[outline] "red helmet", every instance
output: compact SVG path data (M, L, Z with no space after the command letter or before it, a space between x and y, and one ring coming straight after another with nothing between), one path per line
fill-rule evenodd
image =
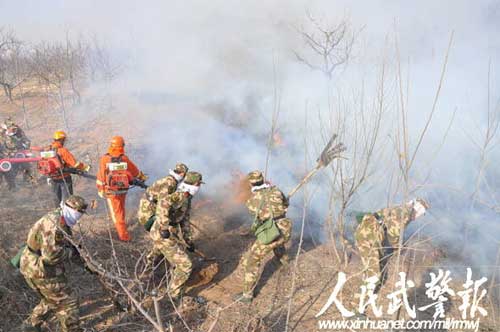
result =
M122 136L115 136L111 139L110 146L112 148L122 148L125 146L125 142Z

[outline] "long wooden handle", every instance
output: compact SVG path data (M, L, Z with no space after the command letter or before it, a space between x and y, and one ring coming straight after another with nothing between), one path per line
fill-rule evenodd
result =
M288 195L288 198L291 198L303 185L309 181L311 177L323 167L322 164L318 163L318 165L307 174L306 175L296 186L296 187L291 190Z

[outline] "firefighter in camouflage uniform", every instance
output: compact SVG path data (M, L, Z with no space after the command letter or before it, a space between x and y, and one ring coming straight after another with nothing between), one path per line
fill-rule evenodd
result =
M49 213L37 221L29 232L25 248L22 254L20 264L20 271L31 288L36 291L41 298L40 302L33 310L31 315L23 324L22 331L33 332L41 331L42 323L47 322L52 312L58 318L62 332L70 332L83 331L79 325L79 304L77 296L69 285L65 273L64 263L68 262L73 257L78 258L77 251L66 238L72 235L71 231L88 207L83 198L76 196L70 196L61 207Z
M150 231L150 235L153 241L153 251L161 253L172 267L170 280L168 289L161 291L164 295L167 291L172 298L177 300L182 297L184 285L188 279L192 270L192 262L187 252L194 252L195 248L192 237L190 226L190 214L192 197L197 193L202 183L202 175L197 172L187 172L183 181L179 185L177 191L169 195L160 196L157 204L156 215L156 221L154 222Z
M0 137L0 142L3 158L16 158L16 156L20 151L29 149L31 145L30 141L27 137L22 129L10 119L8 119L1 125L2 131ZM7 172L0 172L4 176L9 190L15 190L15 178L20 171L23 172L23 179L28 182L31 178L31 166L26 162L25 164L12 164L11 170Z
M178 185L184 178L189 168L184 163L178 163L173 170L169 170L169 175L156 181L150 186L148 188L143 195L139 203L138 216L139 223L147 228L151 228L150 220L155 216L157 204L159 198L174 193L177 189Z
M156 208L160 197L165 197L168 195L172 194L176 191L179 184L184 178L189 169L184 163L178 163L173 170L169 170L169 175L156 181L150 186L148 188L140 200L138 212L138 220L140 224L144 226L147 231L150 231L153 224L156 218ZM148 265L154 267L156 259L162 256L160 252L152 248L152 250L146 257Z
M260 267L264 259L270 252L274 252L275 257L278 258L282 265L288 264L288 256L286 253L285 245L291 237L292 223L290 219L286 218L286 214L289 203L287 197L276 187L265 182L262 172L258 171L254 171L248 174L248 180L251 185L252 194L246 203L247 208L254 219L252 230L257 238L249 250L242 259L242 266L244 275L243 292L235 296L236 300L247 303L251 302L253 298L253 292L258 280Z
M355 240L363 265L364 280L371 277L377 277L380 284L381 281L381 262L384 257L384 250L383 243L386 238L388 242L393 248L399 248L400 236L403 234L405 226L410 222L424 215L429 206L423 199L415 199L403 205L390 208L385 208L374 213L367 213L360 218L361 222L358 226L355 233Z

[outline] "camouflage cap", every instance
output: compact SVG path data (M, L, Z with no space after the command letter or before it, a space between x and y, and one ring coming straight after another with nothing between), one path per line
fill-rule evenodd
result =
M4 125L7 127L14 126L16 126L15 122L9 117L10 118L8 118L4 121Z
M17 127L17 126L14 121L13 122L11 118L7 118L1 125L2 128L6 130L10 128L12 128Z
M256 184L264 182L264 177L262 172L258 170L257 170L250 172L247 176L249 183L253 185Z
M185 183L191 185L195 185L198 183L205 183L203 182L202 181L202 174L201 174L197 172L187 172L186 177L185 175L184 181Z
M181 163L177 163L174 169L174 172L179 174L182 173L186 174L187 173L189 169L185 164Z
M75 195L71 195L65 200L65 204L69 207L83 213L86 212L88 205L82 197Z

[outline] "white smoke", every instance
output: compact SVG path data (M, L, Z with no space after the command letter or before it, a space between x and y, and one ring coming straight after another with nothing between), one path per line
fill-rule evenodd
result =
M222 197L232 170L245 172L264 167L273 111L278 103L280 110L278 129L285 146L275 148L270 161L269 178L287 192L306 171L304 160L306 139L310 168L326 137L334 131L321 127L332 120L331 115L344 101L347 106L361 103L370 108L376 95L381 63L387 62L386 93L387 111L371 171L372 175L355 198L352 207L370 211L384 206L390 193L398 203L403 198L402 191L391 186L391 175L398 170L397 156L394 151L400 90L397 79L399 58L404 87L403 93L408 113L410 148L415 149L417 140L431 111L450 36L455 32L443 84L433 120L419 150L411 176L412 195L421 195L432 201L432 215L421 222L433 221L423 231L436 237L436 242L450 245L463 236L464 227L472 231L468 248L472 255L483 255L481 262L490 261L498 245L488 240L488 234L499 234L498 215L489 207L498 205L498 149L490 148L474 204L471 198L477 181L481 145L486 131L488 99L492 110L498 107L500 79L500 64L496 62L500 53L500 5L494 1L422 1L409 3L402 1L293 1L257 2L201 1L152 1L140 4L133 1L82 1L45 3L29 1L5 2L0 5L0 21L14 29L21 38L33 41L64 38L67 31L98 36L112 50L114 57L126 64L126 69L112 87L114 110L125 116L118 118L128 125L133 124L136 131L122 134L142 148L142 158L138 163L154 178L162 176L178 161L186 162L193 169L202 172L207 183L203 190L206 195ZM306 51L302 40L296 31L297 27L312 28L305 15L308 10L322 23L348 18L357 34L353 55L347 66L335 71L329 92L323 75L296 61L293 50ZM327 173L323 172L313 182L321 188L314 192L311 215L321 224L324 220L328 202L328 191L325 187ZM301 199L297 196L292 214L297 221ZM353 128L348 128L345 144L352 147ZM118 124L109 135L120 133ZM359 101L362 90L366 101ZM488 70L491 88L488 94Z

